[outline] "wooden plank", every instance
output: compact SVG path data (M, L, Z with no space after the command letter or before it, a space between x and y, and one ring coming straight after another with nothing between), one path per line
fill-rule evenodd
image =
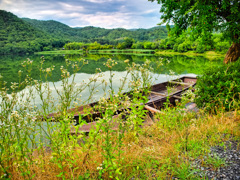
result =
M146 105L143 107L153 113L157 113L162 114L164 113L160 111L159 110L147 105Z
M182 97L175 95L173 95L173 97L178 99L182 99Z
M158 95L166 97L167 95L162 93L151 91L152 94Z
M193 84L181 82L173 81L169 81L169 83L176 84L184 85L188 85L188 86Z

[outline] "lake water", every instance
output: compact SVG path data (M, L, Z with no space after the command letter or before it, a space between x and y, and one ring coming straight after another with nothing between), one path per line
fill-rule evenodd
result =
M65 60L76 61L82 58L88 61L88 64L84 65L82 69L76 73L74 81L79 85L84 80L85 82L95 74L96 68L100 68L104 76L96 82L101 84L101 80L104 79L108 82L110 74L108 68L104 64L109 58L114 59L118 64L112 69L115 75L113 78L113 86L116 92L120 84L120 79L126 75L126 68L127 66L124 60L128 59L130 63L143 64L147 59L151 61L151 65L153 68L152 74L154 78L154 82L162 82L168 80L170 72L174 72L176 76L177 75L201 75L203 71L206 67L213 66L221 63L221 60L211 61L205 58L200 56L192 57L183 56L179 55L171 56L163 56L145 55L141 56L141 55L136 56L132 55L119 55L90 55L86 56L76 55L44 55L45 61L43 67L44 68L50 67L54 65L55 67L51 77L47 79L50 81L50 88L53 91L52 96L56 98L57 94L54 88L61 89L61 74L60 69L62 66L66 66ZM33 79L39 80L41 55L31 55L27 56L0 56L0 73L2 77L3 75L3 80L7 82L7 86L10 88L11 82L19 82L19 78L18 71L21 70L26 73L26 71L22 66L22 62L27 60L27 58L33 61L31 76L33 77ZM98 87L99 92L95 95L93 101L98 99L102 94L101 87ZM89 95L87 89L81 93L84 101ZM164 64L158 69L156 69L157 63L161 60ZM40 102L37 96L35 102L38 107ZM22 86L21 90L28 91L28 88ZM72 75L73 71L69 70ZM73 78L73 74L69 79Z
M75 77L76 88L81 85L83 81L88 82L90 78L94 75L96 68L100 68L103 74L103 76L96 81L96 88L99 92L95 93L91 101L96 101L103 95L102 80L108 81L110 77L109 69L104 64L109 58L114 59L118 64L113 69L114 76L113 77L113 89L117 92L120 85L120 79L126 76L126 68L127 66L124 60L128 59L130 63L143 64L147 59L151 61L150 65L151 65L153 69L152 74L154 83L166 81L177 76L186 75L192 76L201 75L205 68L211 66L213 67L222 63L222 60L211 61L201 56L192 57L182 56L175 56L163 57L151 55L152 56L116 55L90 55L86 56L74 55L44 55L45 61L43 67L45 69L52 66L56 67L52 74L51 78L48 78L49 84L49 88L52 92L52 96L54 100L54 104L58 102L58 95L57 90L62 90L61 73L60 68L66 65L65 60L76 61L79 59L83 58L87 60L88 64L84 65L74 76L73 71L69 70L70 74L69 82ZM22 66L23 61L26 61L28 58L33 61L31 75L36 80L40 80L40 61L41 55L30 55L28 56L0 56L0 73L3 81L7 81L7 87L11 87L11 82L19 82L18 74L19 70L23 71L22 77L26 75L25 70ZM80 93L82 101L86 101L89 96L89 89L85 89ZM32 106L41 107L41 102L40 97L36 94L35 98L32 102ZM18 94L28 94L32 87L25 86L18 90ZM156 69L158 61L164 62L160 69ZM40 129L47 129L46 123L39 124ZM170 72L174 72L176 76L170 76ZM24 101L24 97L20 97L18 98ZM0 97L0 101L2 104L2 97ZM125 87L125 91L127 91L127 87ZM36 129L34 132L40 131ZM8 92L10 95L11 91Z

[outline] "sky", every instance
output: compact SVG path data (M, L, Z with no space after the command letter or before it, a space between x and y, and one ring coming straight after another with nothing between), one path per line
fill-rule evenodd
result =
M156 2L151 2L147 0L0 0L0 9L5 10L11 12L21 18L25 17L28 18L42 20L53 20L61 22L71 27L79 27L92 26L106 28L123 28L127 29L144 28L150 28L156 26L160 21L160 5Z

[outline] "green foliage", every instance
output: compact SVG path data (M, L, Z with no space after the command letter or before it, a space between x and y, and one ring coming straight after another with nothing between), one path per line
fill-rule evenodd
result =
M66 42L52 37L44 32L33 27L16 16L11 13L1 10L0 11L0 54L21 54L32 53L36 51L47 50L51 50L54 48L64 46L62 45Z
M178 45L178 52L186 52L188 50L186 44L182 43L183 44Z
M200 44L198 44L196 48L196 52L199 53L204 53L205 52L205 48L204 45Z
M96 49L109 49L113 47L108 45L116 45L119 43L125 42L124 43L122 48L131 48L134 39L138 41L142 41L146 40L151 41L164 38L167 36L167 31L166 27L156 27L148 29L144 29L128 30L120 28L116 29L108 29L93 27L92 26L81 28L72 28L66 25L56 21L43 21L32 19L25 18L21 19L9 12L3 11L5 10L0 10L0 54L22 54L31 53L44 50L47 51L61 48L68 42L83 42L89 44L96 42L100 43ZM75 48L77 48L74 44ZM99 46L104 45L106 46Z
M197 89L197 95L195 101L197 103L198 107L204 107L209 111L214 111L219 108L223 110L230 110L238 107L239 103L240 81L240 75L239 73L240 63L236 62L229 65L223 65L216 67L216 66L209 68L207 68L203 75L198 78Z
M184 180L193 179L197 179L197 177L194 173L198 172L195 170L193 170L193 169L189 163L190 162L184 162L180 164L179 167L175 167L175 169L173 169L174 173L177 178L177 179Z
M215 51L222 52L226 53L230 46L231 46L230 42L225 39L224 40L223 34L219 33L212 34L212 38L206 39L203 38L205 37L201 37L195 38L197 37L192 37L193 33L188 28L188 31L184 32L180 35L177 37L173 36L168 37L165 39L160 41L158 45L158 49L162 49L163 50L168 49L172 49L176 52L186 52L190 50L194 51L198 53L203 53L210 50Z
M235 0L214 0L210 1L206 0L198 1L200 0L184 1L174 1L156 0L161 6L160 12L162 13L161 20L163 21L160 23L168 23L172 22L176 25L171 29L171 33L178 35L180 34L190 26L194 36L202 36L204 39L204 41L211 38L211 32L216 31L221 31L232 41L239 42L240 38L240 23L239 25L240 18L238 10L240 9L240 2ZM156 1L154 0L148 0L151 1Z
M156 27L148 29L144 29L128 30L122 28L112 29L107 29L96 27L90 26L82 28L72 28L66 25L56 21L43 21L32 19L24 18L23 20L25 21L34 27L45 32L51 36L59 39L63 39L67 41L72 42L76 41L77 42L92 43L96 41L102 45L107 44L116 45L124 41L124 38L132 38L139 41L150 40L148 41L153 41L156 39L161 39L166 38L167 34L167 30L165 26L160 27Z

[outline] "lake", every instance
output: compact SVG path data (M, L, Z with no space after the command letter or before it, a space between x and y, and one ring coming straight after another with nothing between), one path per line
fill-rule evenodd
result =
M115 75L113 84L116 91L120 83L119 78L126 76L126 68L127 66L124 60L128 59L130 63L143 64L147 59L151 61L151 65L154 69L152 73L154 78L154 82L162 82L168 80L170 72L174 72L176 76L177 75L201 75L203 71L206 67L212 66L213 67L223 62L220 60L211 61L201 56L189 57L181 55L168 56L140 55L125 55L121 54L117 55L90 55L84 56L76 54L76 55L44 55L45 61L42 67L45 69L54 65L55 66L51 78L47 78L50 83L50 88L52 88L54 83L56 88L61 88L61 73L60 69L62 66L66 66L65 60L76 61L82 58L88 61L88 64L85 65L76 73L75 82L80 84L83 80L87 81L96 72L96 68L100 68L104 75L105 80L109 80L109 70L104 64L109 58L114 59L118 63L113 69ZM12 55L13 56L0 56L0 73L2 77L3 75L3 80L7 82L8 89L11 85L11 82L19 82L18 71L20 70L26 73L26 71L22 66L23 61L26 61L28 57L33 62L31 75L34 79L39 80L41 55L16 56ZM164 64L158 69L156 69L157 63L161 60ZM101 95L101 91L94 97L96 101ZM83 92L82 97L87 98L88 94ZM57 96L56 92L53 92L52 96ZM74 71L69 70L70 74L72 75ZM21 90L22 90L26 87L22 87ZM22 76L27 75L23 73Z
M201 56L191 57L175 55L176 56L163 57L151 55L138 56L130 55L124 55L90 55L86 56L74 55L45 55L45 61L42 67L45 69L52 66L55 66L52 75L48 80L49 82L47 88L51 89L52 103L57 104L59 100L57 91L63 89L63 85L61 81L61 73L60 69L62 66L66 66L65 60L68 59L74 62L82 58L86 59L89 63L85 65L74 75L72 70L69 70L70 74L68 81L71 82L73 79L76 84L76 88L81 85L83 81L88 82L90 78L95 74L96 68L100 68L102 72L102 76L96 81L94 85L98 91L92 97L89 101L87 101L90 95L90 89L88 88L83 90L79 95L80 101L84 104L90 101L95 101L102 97L105 91L103 89L102 84L102 80L108 81L110 77L110 73L108 68L103 64L110 58L114 59L118 64L112 68L114 73L112 85L116 93L120 85L120 79L126 76L126 69L127 65L124 60L128 59L130 64L134 63L139 64L143 64L148 59L153 70L151 73L154 81L153 83L166 81L177 76L186 75L194 76L202 74L204 69L209 66L213 67L222 63L222 60L211 61ZM22 66L23 61L26 61L28 58L33 61L31 75L35 80L40 80L40 69L41 55L31 55L27 56L0 56L0 72L3 81L6 81L8 89L11 85L11 82L22 82L19 79L19 70L23 71L22 77L26 76L25 70ZM29 94L34 87L24 86L18 90L20 104L25 101L26 97L20 94ZM41 99L38 93L33 91L35 98L27 105L41 109ZM48 126L46 123L38 123L37 125L32 122L28 127L34 127L33 132L41 132L42 130L46 131ZM162 66L158 69L156 69L158 61L162 61ZM50 108L49 112L55 112L56 110ZM1 96L0 101L3 105L4 104ZM8 92L10 97L11 90L9 90ZM16 107L15 110L16 110L22 107ZM127 91L127 87L125 87L125 91ZM45 100L49 100L46 96ZM175 76L172 75L174 71ZM2 104L0 110L2 111ZM44 135L43 139L46 140ZM39 136L35 137L39 139Z

